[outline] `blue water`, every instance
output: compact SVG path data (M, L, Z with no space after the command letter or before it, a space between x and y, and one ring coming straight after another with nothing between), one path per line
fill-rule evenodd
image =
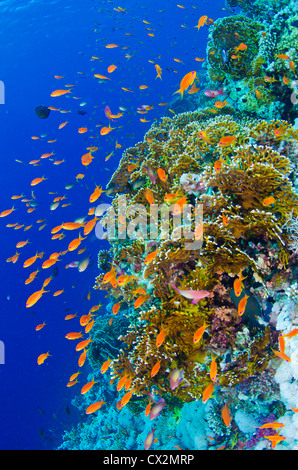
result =
M34 291L40 289L44 279L51 275L52 269L41 270L34 282L27 286L23 284L32 271L41 266L40 260L25 270L22 263L38 251L46 251L44 260L53 252L64 250L75 235L71 232L64 241L51 241L50 230L57 225L86 215L90 206L88 199L96 184L105 186L118 164L123 150L141 140L152 123L140 123L136 108L142 104L155 104L155 109L145 116L152 120L162 117L163 109L156 103L170 101L183 75L189 71L202 68L202 64L194 61L194 56L205 57L208 28L202 28L199 33L194 27L201 15L205 14L214 19L228 15L223 1L203 1L183 0L184 9L178 8L173 0L153 0L114 2L83 0L32 1L9 0L0 2L0 79L5 83L5 104L0 106L1 128L0 152L1 156L0 188L1 194L1 211L12 207L14 203L17 210L10 216L0 220L1 242L0 246L1 278L0 305L0 339L5 343L5 365L0 365L0 449L55 449L61 442L61 433L83 419L71 402L79 390L65 387L70 375L77 371L77 354L71 341L65 340L65 334L78 328L63 318L68 313L87 313L88 309L99 302L105 303L104 293L92 292L91 301L86 300L86 295L91 291L97 274L96 257L98 250L107 247L105 242L89 237L83 245L91 256L92 265L82 274L73 269L65 269L66 264L77 258L69 252L58 265L59 272L50 285L51 294L46 294L32 309L26 309L26 300ZM103 111L107 103L115 115L123 105L128 110L119 122L119 130L92 140L89 135L100 135L95 125L101 123L109 125ZM44 176L48 179L33 190L40 206L31 214L27 214L24 202L10 200L12 195L21 193L30 198L32 178ZM48 119L40 120L33 109L40 104L71 110L67 115L52 111ZM56 167L48 160L43 160L41 166L34 167L27 163L52 149L56 159L66 159L62 165ZM100 147L92 164L86 168L81 165L80 159L88 145ZM50 98L51 91L64 87L67 83L76 85L71 94L81 99L76 101L70 96ZM57 192L58 196L67 195L66 203L71 202L71 206L50 211L49 207L54 197L49 191ZM107 74L107 66L117 64L117 70L111 74L111 80L99 85L93 73ZM30 244L18 250L21 254L17 264L6 263L6 259L15 254L17 242L29 238ZM34 226L26 232L4 227L8 222ZM86 173L85 179L71 190L66 190L65 185L74 182L77 173ZM37 355L48 351L52 356L41 367L36 364ZM155 67L149 60L158 62L163 69L162 80L156 79ZM148 37L144 20L153 24L155 38ZM116 140L122 145L107 163L103 159L114 149ZM116 43L130 48L105 49L107 43ZM38 231L37 219L46 219L45 230ZM77 129L86 125L90 131L85 135L78 134ZM30 136L47 134L43 141L33 141ZM39 332L35 332L36 325L45 321L47 326ZM127 14L116 12L112 7L126 7ZM64 293L55 299L51 293L64 288ZM70 121L64 129L58 130L58 125L65 121ZM142 92L137 88L144 83L150 87ZM84 117L76 113L78 109L88 111ZM82 373L86 377L90 369L86 365ZM124 92L121 87L132 89L134 93ZM57 143L47 144L46 140L57 139ZM173 62L174 57L182 60L184 64ZM100 57L102 61L89 59L93 56ZM62 80L55 79L54 75L64 76ZM124 58L127 53L133 58ZM85 101L87 106L78 106Z

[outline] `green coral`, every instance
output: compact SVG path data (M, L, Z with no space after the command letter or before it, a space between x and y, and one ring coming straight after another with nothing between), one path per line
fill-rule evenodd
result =
M258 53L259 33L263 28L262 24L241 15L234 15L236 16L218 19L210 29L210 39L207 47L208 69L209 75L212 80L221 81L226 77L232 77L236 79L247 77L253 74L253 69L251 65ZM245 44L246 49L237 51L237 47L241 44ZM225 61L222 54L226 54L226 59Z

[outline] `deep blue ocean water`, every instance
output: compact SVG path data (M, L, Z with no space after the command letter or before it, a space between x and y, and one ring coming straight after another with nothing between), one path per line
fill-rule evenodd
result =
M0 366L0 449L54 449L60 444L62 432L83 419L70 402L79 390L66 387L70 374L77 371L77 359L72 342L65 339L65 334L73 330L63 317L68 313L86 313L90 304L105 303L104 294L93 292L89 304L85 297L92 288L97 273L96 258L98 250L107 247L106 243L90 237L84 243L93 263L83 274L71 268L65 271L65 264L77 258L69 252L58 265L58 275L50 284L51 294L46 294L31 310L25 307L28 296L41 287L43 280L51 275L52 269L39 272L36 280L27 286L23 283L30 273L42 265L39 259L31 268L23 269L23 262L38 251L45 251L47 255L67 248L67 243L73 238L71 233L64 241L51 241L50 230L63 221L72 221L87 214L90 205L88 199L96 184L104 187L117 166L123 150L141 140L152 123L140 123L136 110L139 105L170 101L183 75L189 71L202 68L202 64L194 61L194 57L205 57L208 29L203 27L199 33L194 27L201 15L205 14L214 19L228 15L223 1L183 0L184 9L178 7L173 0L116 1L62 0L0 1L0 79L5 83L5 104L0 105L1 133L0 147L1 159L0 183L1 199L0 212L15 205L17 210L7 218L0 219L1 242L0 247L1 278L0 301L0 339L5 343L5 364ZM107 104L116 115L121 105L128 109L119 124L120 128L109 135L91 139L87 136L99 134L97 123L108 125L103 109ZM23 202L10 200L12 195L22 193L29 198L31 191L30 180L43 175L48 179L33 190L40 206L31 214L27 214ZM65 163L56 167L48 160L44 160L41 166L34 167L27 163L52 149L57 159L65 159ZM55 106L72 111L67 114L52 111L48 119L39 119L33 110L39 105ZM89 144L100 147L90 167L82 167L80 159ZM68 198L63 202L72 202L69 207L50 211L49 207L55 195L48 195L51 191ZM50 93L69 84L75 84L72 94L81 99L75 101L71 95L59 98L50 98ZM17 264L7 263L6 259L15 254L17 242L29 238L30 244L18 250L21 254ZM93 73L107 75L107 66L117 64L117 70L111 74L111 80L99 85ZM26 232L4 227L8 222L34 226ZM36 364L37 355L49 351L52 356L41 367ZM85 173L86 177L71 190L66 190L65 185L74 182L77 173ZM159 62L163 70L162 81L156 78L155 68L148 60ZM161 118L163 111L162 107L155 106L148 119ZM148 37L143 20L153 24L155 38ZM103 159L114 149L116 140L122 145L107 163ZM130 48L105 49L107 43L116 43ZM91 130L86 136L78 134L77 129L85 125ZM44 230L38 231L37 219L46 219ZM36 325L45 321L47 326L39 332L35 332ZM64 288L64 293L55 299L51 292ZM119 6L126 9L126 14L112 10ZM58 125L65 121L69 121L65 128L58 130ZM34 141L30 137L45 135L41 141ZM143 91L137 90L142 83L150 87ZM78 109L87 111L85 117L76 113ZM121 87L132 89L134 93L124 92ZM53 145L45 142L51 139L58 139ZM86 365L83 372L86 378L89 371ZM173 62L174 57L180 59L183 64ZM55 79L54 75L64 76L62 80ZM101 60L90 60L92 56L98 56ZM124 58L127 53L133 58Z

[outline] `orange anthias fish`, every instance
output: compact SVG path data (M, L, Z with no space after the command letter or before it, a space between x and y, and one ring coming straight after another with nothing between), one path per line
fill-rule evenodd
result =
M198 22L198 23L199 24L194 27L198 28L198 30L207 23L208 17L207 15L203 15L205 16L201 16Z
M243 43L239 44L238 46L234 47L236 54L239 51L245 51L247 49L247 45Z
M217 367L216 358L211 355L212 359L210 368L210 372L209 374L212 381L214 381L217 375Z
M271 445L272 449L276 447L277 443L278 443L286 439L286 437L282 436L280 436L277 432L277 434L269 436L265 436L263 437L271 441Z
M98 217L95 217L88 222L87 222L84 228L83 233L85 235L87 235L92 231L96 224L99 219Z
M9 215L14 211L17 210L14 207L14 205L12 209L9 209L1 212L0 215L0 217L5 217Z
M293 329L291 332L290 332L286 334L283 335L284 337L291 338L297 335L298 333L298 328Z
M221 147L226 147L232 144L236 139L236 137L234 136L225 136L221 138L218 144Z
M66 333L65 338L71 340L75 340L81 338L83 338L82 332L71 332L67 334Z
M47 358L48 357L50 356L49 352L45 353L44 353L38 356L37 360L37 364L40 365L44 363L44 362Z
M42 289L38 291L37 291L30 296L27 300L26 304L26 308L30 308L31 307L42 297L43 293L50 292L45 290L44 290L43 286Z
M79 237L73 240L69 243L68 248L69 251L73 251L76 250L81 243L86 237L81 237L81 234L79 234Z
M91 163L94 158L91 154L91 152L88 153L83 155L81 158L82 165L87 166Z
M278 429L284 427L285 425L281 423L277 422L272 422L270 423L266 423L259 427L259 429Z
M152 252L147 255L144 261L145 264L148 264L152 262L155 258L158 252L158 250L156 250Z
M191 86L196 78L196 71L191 71L183 77L180 83L180 89L173 93L180 93L181 97L181 99L183 98L183 94L185 90Z
M221 411L222 418L226 426L229 427L231 423L231 416L229 410L229 404L226 403L222 408Z
M86 410L86 414L91 414L95 412L100 409L102 405L106 404L107 403L102 400L97 402L96 402L88 406L88 408Z
M238 305L238 315L241 316L242 316L245 310L248 298L249 298L249 296L245 294L243 298L240 301Z
M241 293L243 288L242 287L242 281L247 278L245 277L243 277L242 273L242 269L239 274L239 277L236 279L235 280L233 284L234 292L237 297L239 297Z
M96 185L96 187L94 191L91 195L89 199L89 202L92 203L96 201L101 195L104 192L102 188Z
M155 67L157 74L156 78L158 78L162 79L161 74L162 74L162 70L160 66L157 64L155 64Z
M86 360L88 350L85 350L84 348L84 350L81 354L78 360L78 363L79 367L82 367L84 364Z
M81 394L85 394L86 393L92 388L95 383L99 383L93 380L95 379L93 377L92 381L89 382L84 385L81 390Z
M205 388L203 391L202 396L202 402L205 403L210 399L215 388L213 382L210 382Z
M31 266L36 260L38 258L42 258L44 254L44 252L39 253L37 252L36 251L36 255L26 260L23 265L24 268Z
M152 191L148 188L146 188L144 193L145 197L149 204L155 204L154 196L153 195Z
M262 205L266 207L267 206L273 205L275 202L275 198L272 196L268 196L270 197L266 198L262 201Z
M153 377L159 372L160 368L160 361L158 361L153 367L151 371L151 377Z
M32 180L30 184L32 185L30 186L35 186L45 180L47 179L44 176L40 178L34 178L36 179Z
M94 341L90 338L85 340L84 340L77 344L75 349L77 350L75 351L79 351L85 349L87 345L91 342L92 342Z
M272 350L274 353L274 354L287 362L291 362L291 360L287 355L282 352L278 351L272 349Z
M50 96L53 97L58 97L64 95L68 93L71 93L71 89L66 90L64 89L58 89L60 90L56 90L52 92Z
M108 127L105 127L107 126L102 127L100 131L100 135L106 135L116 128L112 128L110 125L110 123Z
M165 331L162 329L158 335L156 339L156 347L159 348L163 342L165 338Z
M203 326L200 327L194 334L193 339L193 343L196 344L202 337L207 327L206 323L204 322Z
M103 363L101 367L101 373L104 374L106 372L110 365L111 361L108 357L108 360Z

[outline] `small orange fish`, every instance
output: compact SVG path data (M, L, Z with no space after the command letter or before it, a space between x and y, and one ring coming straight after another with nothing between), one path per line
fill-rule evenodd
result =
M97 402L96 402L88 406L88 408L86 410L86 414L91 414L95 412L100 409L102 405L106 404L107 403L102 400Z
M16 210L13 205L13 208L8 210L3 211L0 213L0 217L5 217L9 215L14 211Z
M210 399L215 388L213 382L210 382L204 389L202 395L202 402L205 403Z
M163 342L165 338L165 331L162 329L158 335L156 339L156 347L159 348Z
M128 392L122 397L122 398L120 402L120 406L121 408L125 406L130 400L133 394L133 390L132 390Z
M81 237L81 234L79 234L79 237L73 240L69 243L68 248L69 251L73 251L76 250L81 243L86 237Z
M231 145L236 139L237 138L233 135L234 136L225 136L221 138L218 144L221 147L226 147Z
M245 294L243 298L240 301L238 305L238 315L241 316L242 316L245 310L248 298L249 298L249 296Z
M262 201L262 205L266 207L271 205L275 203L275 198L272 196L268 196L270 197L266 198Z
M82 165L87 166L91 163L94 158L91 154L90 151L89 153L85 154L81 157L81 161Z
M134 308L138 308L149 299L149 296L141 295L136 299L136 300L134 304Z
M243 277L242 272L242 270L241 270L238 276L239 276L238 278L234 280L233 286L234 288L234 292L237 297L239 297L242 291L242 281L247 278L245 277Z
M36 251L36 255L26 260L23 265L24 268L31 266L37 259L38 258L42 258L44 254L44 252L39 253L37 252Z
M180 93L181 97L182 100L184 92L190 86L191 86L196 78L196 71L191 71L183 77L180 83L180 89L173 93Z
M28 244L29 242L29 240L25 240L27 241L21 241L16 244L16 248L21 248Z
M166 182L168 177L168 176L163 169L159 168L158 167L157 172L159 178L162 182Z
M36 331L40 331L46 324L45 321L44 323L37 325L35 329Z
M78 366L81 367L83 366L86 360L88 350L84 349L84 350L81 354L78 360Z
M111 73L117 69L117 66L113 64L109 66L107 70L109 74L110 73Z
M239 46L234 47L235 51L236 52L241 51L245 51L247 49L247 45L243 43L242 43L240 44L239 45Z
M89 199L89 202L92 203L96 201L101 195L104 192L101 187L100 187L96 185L96 187L94 191L91 195Z
M66 90L62 89L58 89L60 90L56 90L52 92L50 96L53 97L58 97L64 95L68 93L71 93L71 89Z
M110 123L108 127L104 126L102 127L100 131L100 135L106 135L116 128L112 128L110 125Z
M116 315L117 315L118 311L119 312L121 304L119 302L115 304L114 303L112 310L113 314Z
M125 381L126 383L128 377L126 373L118 382L117 385L117 391L121 391L125 384Z
M257 88L255 91L255 96L256 96L258 100L264 100L264 97L263 99L261 93Z
M198 25L194 26L199 30L202 26L206 25L208 18L208 16L206 15L202 15L204 16L201 16L198 22Z
M63 288L62 290L59 290L53 293L54 298L55 297L60 295L64 292Z
M283 54L279 54L275 55L275 57L285 60L289 60L291 58L287 55Z
M152 262L155 258L158 252L158 250L156 250L152 252L147 255L144 261L145 264L148 264Z
M94 342L93 341L90 337L89 339L84 340L77 344L75 349L77 350L75 351L79 351L86 348L86 347L90 342Z
M68 121L61 123L58 128L58 129L62 129L64 127L68 124Z
M39 365L43 364L46 359L50 356L49 352L45 353L44 353L38 356L37 360L37 364Z
M266 423L259 427L257 428L262 429L278 429L284 427L285 425L281 423L276 422L272 422L270 423Z
M217 375L217 367L216 358L211 355L212 359L210 367L210 373L209 371L210 378L213 382L214 381Z
M87 235L92 231L96 224L99 219L97 218L99 217L95 217L89 221L85 226L83 232L84 235Z
M78 129L78 133L82 134L87 132L88 130L88 128L86 127L82 127Z
M83 338L82 332L71 332L67 334L66 333L65 338L71 340L75 340L81 338Z
M109 49L119 47L117 44L107 44L105 47Z
M153 195L152 191L148 188L145 189L145 194L144 194L146 199L149 203L150 204L155 204L154 196Z
M226 100L222 101L216 101L214 104L214 105L217 109L221 109L225 107L225 106L229 104Z
M95 379L93 377L92 381L89 382L84 385L81 390L81 394L85 394L93 387L95 383L99 383L93 380Z
M272 349L272 350L274 353L274 354L287 362L291 362L291 360L287 355L282 352L278 351Z
M103 363L101 367L101 373L104 374L106 372L110 365L111 361L108 357L108 360Z
M263 437L271 441L271 445L272 449L276 447L277 443L278 443L286 439L286 437L282 436L278 435L280 434L277 434L269 436L265 436Z
M40 178L36 178L32 180L30 184L32 185L30 186L35 186L45 180L47 179L44 176Z
M158 361L153 367L151 371L151 377L153 377L159 372L160 368L160 361Z
M162 74L162 70L160 66L157 64L155 64L155 67L157 74L156 78L158 78L162 79L161 74Z
M200 327L194 334L193 339L193 343L196 344L202 337L207 327L206 323L204 322L203 326Z
M35 292L31 295L28 298L26 303L26 307L29 308L36 304L45 292L49 292L42 287L41 289Z
M222 408L221 411L222 418L226 426L229 427L231 423L231 416L229 410L229 404L226 403Z
M291 338L297 335L298 333L298 328L293 329L291 332L290 332L286 334L283 335L284 337Z

